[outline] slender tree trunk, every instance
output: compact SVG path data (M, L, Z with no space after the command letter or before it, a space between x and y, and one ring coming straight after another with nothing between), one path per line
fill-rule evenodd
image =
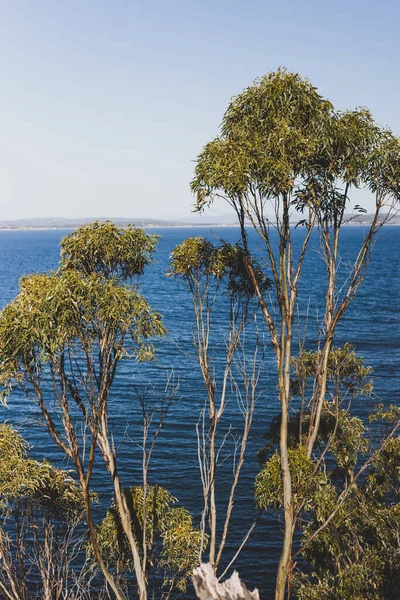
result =
M113 591L117 600L126 600L125 596L120 589L111 573L108 570L103 560L98 544L96 529L93 523L89 490L81 473L80 472L80 477L83 495L88 528L93 551L98 564L105 578L107 583Z
M282 550L278 568L275 600L283 600L285 596L285 592L289 575L291 570L291 559L294 529L294 517L291 476L289 461L288 446L289 400L290 372L292 333L292 328L290 315L286 333L283 331L284 340L282 346L284 351L280 360L283 362L283 369L280 365L280 375L279 380L281 411L280 442L280 456L283 487L284 521L284 534Z
M111 447L106 432L105 434L106 426L103 421L102 426L102 433L99 439L103 455L106 461L107 467L111 475L113 481L115 496L122 526L129 542L134 563L134 566L140 600L147 600L147 592L146 579L142 567L138 545L134 537L132 523L131 514L126 499L125 495L122 489L118 472L114 453Z
M315 410L311 418L309 435L308 437L306 451L309 458L311 457L316 439L319 431L320 423L327 385L327 376L329 355L332 347L332 339L329 335L326 340L322 351L322 355L319 367L319 372L317 373L316 390Z
M99 438L104 456L106 460L107 467L111 475L113 481L115 496L122 526L130 544L134 565L140 600L146 600L147 595L146 584L140 558L139 548L133 534L132 521L130 511L124 493L122 489L118 472L114 453L110 445L107 435L102 434Z
M322 232L322 245L325 257L327 270L327 286L325 298L325 340L317 368L313 397L311 405L310 426L308 435L306 451L308 457L311 457L319 430L321 417L326 393L328 372L328 362L332 346L334 330L333 321L335 306L335 301L337 274L337 267L336 263L337 255L337 246L338 232L335 231L334 242L334 247L332 252L330 237L329 229Z
M281 330L280 351L278 359L278 376L281 411L280 440L280 458L283 487L284 533L282 550L278 567L275 598L279 600L284 600L288 578L291 571L291 562L294 528L294 511L292 493L292 484L289 460L288 441L289 408L290 390L290 377L292 342L293 314L296 295L296 289L292 284L292 252L290 236L288 205L286 196L283 200L283 228L281 240L280 259L281 299L280 297Z
M215 570L216 541L217 531L217 514L215 492L216 464L215 438L216 434L216 422L215 407L210 417L211 424L210 431L210 508L210 539L209 562Z

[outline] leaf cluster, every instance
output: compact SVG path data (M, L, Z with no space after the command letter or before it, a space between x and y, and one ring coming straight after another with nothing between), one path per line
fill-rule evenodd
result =
M323 134L332 112L332 105L321 97L308 80L282 69L260 79L232 100L223 118L220 137L207 144L198 159L192 190L196 195L197 209L201 209L221 191L231 198L246 194L250 186L255 186L265 197L272 197L280 193L289 192L293 187L295 178L299 175L307 172L320 144L320 139Z
M365 366L363 357L357 356L353 345L347 342L341 347L333 347L329 353L327 366L328 386L336 395L350 392L352 396L359 395L370 395L373 389L371 376L372 372L371 367ZM317 367L320 363L321 351L302 351L298 357L292 360L294 375L291 381L291 391L293 395L298 394L302 386L307 386L313 382L317 372Z
M370 395L373 389L372 372L371 368L366 366L362 357L358 357L352 345L346 342L342 347L333 347L328 357L327 370L327 392L322 411L315 452L325 452L325 457L331 461L329 471L332 476L337 468L349 472L353 470L359 457L366 454L370 446L367 435L368 429L361 419L351 415L349 408L353 400L357 397ZM308 401L308 394L312 394L314 380L316 375L320 352L302 351L298 357L292 360L293 376L291 380L292 408L288 424L288 443L290 448L295 448L305 440L310 424L310 409ZM260 462L263 463L279 444L281 417L277 416L272 421L266 435L266 445L259 453Z
M31 372L39 372L47 361L68 347L79 346L89 349L100 345L103 339L113 340L118 348L119 357L132 356L139 360L153 359L154 350L150 338L163 335L165 331L160 314L152 310L143 296L130 286L122 285L117 278L105 278L102 273L85 273L79 270L62 270L56 273L35 274L22 278L20 282L20 294L0 312L0 384L5 396L10 390L10 381L21 383Z
M207 144L197 159L195 174L191 186L196 199L195 209L200 211L219 197L223 197L239 212L252 213L257 222L263 219L261 212L264 201L280 197L291 198L290 202L297 210L304 211L307 206L317 215L319 224L332 222L342 216L348 197L347 192L349 187L365 186L382 198L386 195L398 201L400 174L400 142L391 132L378 127L367 109L363 108L342 112L336 110L330 102L322 97L311 83L297 74L280 69L259 79L232 100L224 116L221 127L221 135Z
M248 270L248 258L244 249L240 244L233 245L226 242L216 245L201 237L192 237L185 240L173 249L171 254L169 275L180 277L191 286L201 283L203 279L212 279L218 282L225 281L227 290L230 295L236 297L243 296L249 298L255 296L255 287ZM252 265L258 285L264 290L270 286L270 280L265 277L259 264L253 260Z
M321 470L317 469L314 461L308 457L305 448L301 445L289 449L288 454L292 486L292 496L294 511L303 510L307 511L315 510L321 499L321 493L329 492L329 481L326 476ZM255 498L257 506L266 510L271 507L280 509L283 505L283 482L279 455L276 451L268 460L257 475L255 483Z
M301 600L342 600L360 600L366 598L376 600L396 600L400 582L400 506L398 501L400 489L400 439L398 435L390 435L373 457L362 477L355 483L349 496L341 503L340 498L346 485L354 480L356 466L361 456L367 457L371 446L365 424L357 417L352 417L349 410L341 407L343 389L350 390L352 397L362 394L368 394L372 386L369 368L358 358L350 344L342 348L334 348L328 362L328 368L331 391L324 404L316 450L320 450L322 462L320 466L327 478L328 485L314 488L313 502L302 527L302 543L307 543L304 557L312 569L309 573L296 573L293 579L295 597ZM399 407L391 406L386 408L381 405L370 417L370 421L392 429L399 419ZM294 364L297 376L304 382L315 373L315 353L304 353ZM298 413L292 430L291 444L297 443L300 417ZM313 534L334 513L334 517L314 539ZM304 414L302 426L306 431L308 414ZM344 479L340 477L339 473L346 474Z
M157 569L162 568L167 570L178 589L182 591L186 590L186 583L192 575L193 568L197 565L201 541L201 532L193 526L192 515L183 507L176 507L177 500L165 488L158 486L149 486L145 497L143 487L136 486L124 491L127 502L130 507L134 535L143 556L143 530L145 525L146 529L147 571L153 568ZM123 531L118 510L114 502L97 529L99 546L109 564L113 566L120 573L133 570L132 557L127 539Z
M362 487L352 498L343 504L333 520L324 531L312 540L305 553L306 557L313 569L309 575L297 575L294 579L296 597L302 600L326 599L331 600L358 600L366 598L374 600L396 600L400 582L400 548L399 544L400 526L400 504L388 504L384 502L372 502L365 495ZM313 522L306 527L304 533L306 540L310 537L318 524ZM321 519L329 514L325 512Z
M46 461L37 461L28 457L28 446L22 437L12 426L5 423L0 423L0 497L3 510L7 510L10 504L21 503L29 504L30 509L35 508L43 510L58 517L63 513L79 513L83 507L83 498L79 487L72 478L67 471L53 467Z
M151 260L151 256L156 246L158 236L148 234L142 229L129 225L125 227L119 227L110 221L101 222L95 221L80 228L71 234L63 238L61 242L61 271L72 269L87 275L95 273L100 274L108 278L117 277L126 280L143 273L146 266Z

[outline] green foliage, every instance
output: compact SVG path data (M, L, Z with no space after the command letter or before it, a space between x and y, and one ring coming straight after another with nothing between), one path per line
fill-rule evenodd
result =
M72 478L69 471L54 467L46 461L41 461L30 459L28 445L13 427L5 423L0 423L0 584L2 598L35 599L49 597L59 599L66 594L73 599L83 590L89 591L96 569L89 572L82 566L77 565L76 558L84 556L86 529L84 519L84 502L80 487ZM91 494L92 501L97 498Z
M150 261L157 242L157 236L148 234L144 230L136 228L132 225L122 228L109 221L102 223L96 221L82 227L71 234L63 238L61 242L61 270L74 269L87 275L95 273L101 274L108 278L119 277L124 280L134 277L143 273L145 267Z
M308 458L304 446L298 446L289 450L289 463L291 475L294 510L315 510L316 506L316 499L321 500L320 496L317 492L325 492L328 486L328 481L324 473L316 468L315 462ZM274 453L261 470L257 476L255 484L255 499L259 508L267 509L271 507L278 508L283 507L283 485L279 453Z
M201 532L193 527L192 517L188 511L182 507L173 508L166 513L163 528L162 536L163 549L161 557L160 566L166 568L178 578L176 585L183 592L186 588L186 583L192 576L194 567L198 565L199 559L199 551L201 544Z
M216 246L203 237L188 238L175 247L171 254L170 267L170 275L183 278L190 286L200 284L203 279L213 279L217 282L226 281L227 289L231 296L249 298L255 295L255 289L246 266L246 254L244 250L239 244L233 245L223 242ZM259 285L262 290L267 289L270 285L270 281L266 278L257 262L253 260L253 269Z
M321 96L310 82L297 74L281 69L258 80L232 100L223 118L220 136L206 145L198 158L194 178L191 185L196 198L196 209L201 210L216 198L222 196L236 208L259 219L254 203L248 202L248 198L271 199L280 196L291 196L291 204L301 211L308 207L317 214L319 223L332 222L343 210L348 197L343 191L343 184L357 187L362 185L379 192L380 197L389 196L399 199L400 163L400 142L390 131L379 129L366 109L340 112Z
M61 512L78 512L82 510L83 501L80 489L68 473L64 470L55 468L46 461L41 462L28 458L28 447L20 434L11 426L5 423L0 423L0 497L3 510L7 510L10 503L23 502L29 504L30 508L35 507L53 514L59 517Z
M10 425L4 422L0 424L0 460L5 464L10 461L18 461L26 458L28 447L26 442L18 432Z
M357 355L351 345L347 344L342 348L334 348L328 360L328 394L324 406L316 449L322 460L320 467L326 474L329 485L314 490L313 503L308 506L311 510L302 525L303 543L309 543L303 555L313 570L307 574L296 573L294 580L295 596L301 600L370 600L396 600L400 582L400 507L398 500L400 489L400 438L394 435L387 440L371 462L362 479L358 481L349 497L342 503L327 527L314 538L312 536L338 506L340 495L354 479L357 464L362 456L366 461L371 445L365 424L357 417L352 417L348 409L342 407L344 399L351 400L360 395L369 395L372 389L371 371ZM293 362L298 380L293 389L302 392L314 374L317 361L316 353L304 353ZM399 421L399 407L392 406L384 408L381 404L370 417L371 422L384 425L386 436L389 428ZM299 416L292 430L292 444L298 439ZM307 420L307 413L303 418L303 426Z
M347 410L338 408L333 414L326 404L321 416L320 428L317 440L318 444L316 452L326 449L328 457L336 459L330 464L333 469L333 464L342 469L353 470L360 456L365 455L370 447L369 440L367 436L368 431L360 418L351 416ZM309 413L302 414L298 413L289 421L288 434L289 448L294 448L300 443L300 430L306 431L309 420ZM276 417L272 421L270 428L266 434L267 444L258 454L260 462L263 463L279 443L280 427L280 417Z
M136 486L125 491L125 496L130 507L133 525L133 533L143 556L143 529L146 524L147 573L151 568L161 568L166 569L177 588L184 592L186 588L186 583L190 578L194 568L198 563L201 535L200 531L194 527L190 513L184 507L175 507L177 500L164 488L157 486L149 486L144 500L144 488ZM98 539L100 549L110 565L116 568L119 574L133 569L132 557L127 539L124 533L116 505L113 503L102 522L98 527Z
M372 368L365 366L363 358L357 356L353 346L349 343L345 343L342 347L333 347L329 354L327 367L328 381L328 393L331 388L337 402L345 394L351 393L353 397L356 395L370 395L373 389L371 376ZM306 386L313 383L316 373L317 366L320 360L321 351L314 352L308 351L303 351L299 357L295 358L292 362L294 369L294 377L291 383L291 388L292 394L299 394L302 384Z
M375 458L373 462L372 467L366 479L364 487L367 498L371 500L384 502L386 500L394 503L398 501L398 497L400 490L400 436L395 436L385 443L383 448Z
M341 469L345 469L348 473L353 470L360 456L365 455L370 447L367 435L368 429L361 419L350 414L349 405L356 397L371 395L373 387L371 375L372 371L356 353L352 345L346 342L343 347L333 347L328 357L327 372L327 395L323 406L315 453L326 451L327 457L335 459L334 464ZM307 393L312 390L320 353L316 352L303 351L300 356L292 360L293 374L291 389L293 409L288 424L288 442L290 447L294 448L301 443L309 424L310 414L307 402ZM266 436L267 444L259 453L260 462L264 462L279 443L280 429L280 417L276 417L272 421Z
M349 343L340 348L333 348L329 357L327 394L322 413L319 432L312 459L308 458L301 443L301 432L307 432L309 417L306 392L311 389L318 362L318 353L304 352L293 361L292 402L294 407L289 422L289 458L293 495L293 508L298 527L302 533L301 544L308 544L303 557L312 570L304 574L296 570L293 579L294 596L300 600L396 600L400 582L400 507L398 500L400 489L400 438L396 435L391 436L374 457L362 478L355 479L360 459L368 460L371 445L366 425L360 418L350 415L349 404L357 397L370 395L372 388L371 371L357 355ZM274 450L279 444L280 418L275 418L267 434L268 444L260 455L264 463L256 479L255 498L259 508L281 508L283 503L283 488L279 454ZM384 425L384 434L398 422L400 414L397 406L379 406L369 419L377 426ZM357 481L345 501L340 503L341 495L353 481ZM315 531L336 511L334 517L314 539ZM303 396L303 403L296 403L296 394Z
M363 485L350 500L344 503L327 528L312 540L305 553L307 559L313 570L308 576L298 575L294 578L296 597L302 600L319 600L323 598L331 600L396 600L400 583L400 548L399 544L400 528L400 504L387 504L384 500L380 502L373 502L365 496L365 489ZM311 522L305 529L305 539L310 538L318 523ZM320 516L322 521L330 513L326 512Z
M255 81L254 85L232 100L225 114L221 129L223 135L206 145L198 160L192 188L196 195L198 210L213 199L221 189L229 197L239 196L247 192L250 184L254 183L267 198L293 189L295 177L305 173L309 169L320 146L320 139L329 122L333 110L330 103L322 99L310 82L284 70L280 70Z
M126 256L114 257L112 267L104 266L103 249L107 256L106 246L109 230L114 231L114 226L106 223L106 238L102 241L103 226L93 224L94 234L90 251L94 252L94 242L99 244L97 257L99 262L82 261L87 266L79 268L78 261L80 244L87 241L92 226L87 226L71 234L73 242L66 237L63 242L68 248L69 269L64 266L56 273L35 274L22 278L20 282L20 294L0 312L0 383L4 397L9 393L11 382L23 383L32 374L40 372L46 362L51 361L67 347L80 346L87 349L100 344L102 339L113 340L115 358L134 357L140 361L153 359L154 348L150 338L163 335L165 331L161 317L157 312L152 311L145 299L132 286L122 285L120 277L115 278L112 273L119 270L124 277L129 267ZM144 250L139 251L135 246L131 252L142 265ZM137 230L129 229L128 243ZM86 272L89 264L93 266L94 272ZM75 243L78 248L77 255L73 252Z
M321 436L325 435L326 439L335 430L330 448L332 455L336 458L338 467L345 468L351 467L353 469L356 465L357 461L361 455L365 455L370 445L368 438L366 438L366 429L361 419L357 417L351 417L347 410L339 410L336 417L329 416L325 418L325 431L321 431ZM330 420L330 433L327 432L327 425Z
M371 192L378 195L385 191L398 200L400 199L400 142L399 138L393 136L391 132L388 130L382 132L375 144L365 168L364 176L368 183L368 186Z
M383 404L378 404L374 413L369 416L370 422L374 422L378 421L383 422L387 424L392 424L397 422L400 418L400 407L395 405L391 405L385 408Z
M188 238L175 247L171 254L170 267L170 274L178 276L190 277L203 272L213 274L217 277L221 275L213 269L214 255L215 253L213 244L204 238L198 237L192 238Z

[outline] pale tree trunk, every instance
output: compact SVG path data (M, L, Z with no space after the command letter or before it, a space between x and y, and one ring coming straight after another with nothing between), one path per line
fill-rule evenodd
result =
M284 600L287 581L291 571L291 559L294 528L294 513L292 497L292 489L288 450L289 396L290 372L291 342L291 326L289 323L289 331L286 335L284 346L285 351L284 355L285 359L283 374L280 378L281 416L280 439L280 449L281 469L283 485L284 523L284 534L282 551L278 567L275 600Z
M275 600L284 600L287 583L291 570L291 561L294 527L294 511L292 495L292 487L288 447L289 402L290 396L290 377L293 328L293 316L296 293L296 288L292 283L292 250L290 234L288 207L288 199L283 197L283 216L282 231L280 235L280 266L279 270L280 284L278 298L281 320L281 328L280 351L277 358L279 394L281 409L280 440L280 458L283 487L284 531L282 550L278 567L275 596Z
M268 232L268 228L263 220L262 212L257 214L258 226L249 212L246 213L259 235L265 241L275 285L281 321L279 335L274 320L267 306L263 293L260 289L252 266L251 255L248 247L244 221L245 214L241 208L237 210L241 231L243 244L249 258L247 267L257 294L266 324L269 330L276 357L281 411L280 440L280 459L283 488L284 528L283 544L278 569L276 587L276 600L284 600L286 590L292 567L292 552L294 529L295 528L291 476L288 449L288 435L290 384L290 375L292 352L293 323L298 283L306 250L314 224L315 218L309 220L309 226L294 273L289 217L289 200L287 196L282 196L282 202L283 214L280 226L278 209L276 215L280 240L278 265L275 258Z
M80 475L82 491L83 492L85 509L91 544L95 557L107 583L113 591L117 600L127 600L120 589L111 573L108 570L105 564L98 546L97 533L93 521L90 497L90 493L85 481Z
M101 421L102 432L99 436L99 441L106 464L112 478L113 482L116 501L124 532L127 537L131 549L140 600L146 600L147 594L146 578L142 566L138 545L133 533L131 514L123 491L121 485L116 463L115 454L108 439L106 422L103 417Z
M211 422L210 433L210 471L209 475L210 479L210 542L209 561L215 571L216 544L217 526L217 513L215 493L216 461L215 443L216 431L216 422L215 407L213 407L213 411L210 417Z

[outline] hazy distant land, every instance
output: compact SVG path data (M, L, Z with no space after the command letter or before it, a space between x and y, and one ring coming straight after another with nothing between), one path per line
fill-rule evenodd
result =
M238 225L234 215L211 216L201 215L197 215L192 217L176 220L170 219L144 218L108 218L121 226L125 226L129 224L133 224L138 227L151 228L176 227L234 227ZM94 217L86 218L55 218L32 218L9 220L0 220L0 230L59 229L75 229L94 220ZM355 225L359 226L372 224L373 214L360 214L354 215L350 214L345 216L345 225ZM393 225L400 225L400 215L396 215L389 220L388 224ZM101 222L109 219L106 218L98 218L97 220ZM297 222L295 218L292 221L294 226Z
M138 227L152 228L165 227L183 227L236 226L235 215L213 217L205 219L202 214L197 217L177 220L173 219L143 218L120 218L116 217L98 218L94 217L82 218L59 218L55 217L43 218L30 218L11 220L0 220L0 229L8 229L12 230L23 229L74 229L95 220L102 222L110 220L121 226L125 226L129 224L133 224Z

